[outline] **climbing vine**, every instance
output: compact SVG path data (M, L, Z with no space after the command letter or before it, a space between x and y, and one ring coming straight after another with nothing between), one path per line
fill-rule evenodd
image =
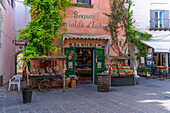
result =
M134 3L130 0L128 0L129 2L128 14L127 21L126 21L128 26L125 26L128 28L125 28L129 30L126 31L127 41L130 43L128 44L134 43L136 46L138 50L137 54L136 52L136 57L138 61L140 58L141 57L146 57L147 53L146 52L146 46L144 44L140 43L142 39L143 40L148 40L150 39L152 35L147 33L143 33L137 30L135 30L135 28L133 26L134 21L133 20L133 10L130 10L130 9L133 4Z
M140 41L142 40L146 40L150 39L151 35L147 33L143 33L137 30L133 27L133 23L134 23L132 16L133 18L133 10L130 10L131 7L133 3L131 0L128 0L129 4L129 7L127 13L123 10L123 8L124 0L110 0L110 4L111 12L110 14L104 13L108 18L109 22L108 25L108 29L105 30L108 30L110 32L112 40L111 43L111 47L114 52L119 56L123 56L127 57L126 53L127 49L126 47L125 49L125 45L133 43L137 46L138 51L136 55L138 60L141 56L146 56L146 52L145 45L141 44ZM122 36L126 38L124 39L120 39L120 32L123 29L125 32L126 33Z
M29 23L26 27L27 28L19 30L18 37L18 41L22 41L27 42L27 46L25 46L20 50L16 52L22 52L24 57L23 56L23 60L25 66L33 57L38 57L43 55L45 56L49 55L53 53L57 53L58 49L54 44L55 41L58 40L60 41L62 37L61 38L61 33L66 29L62 28L63 24L64 24L63 19L64 15L65 17L65 12L66 6L69 6L74 5L68 0L25 0L24 3L25 5L30 6L30 2L31 4L31 9L30 11L32 20Z

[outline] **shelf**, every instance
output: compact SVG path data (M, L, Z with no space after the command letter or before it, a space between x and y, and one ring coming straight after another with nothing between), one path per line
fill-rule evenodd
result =
M88 72L92 72L92 70L82 70L80 71L74 71L77 73L83 73Z
M91 66L93 64L82 64L80 65L74 65L77 66Z
M90 69L84 69L82 70L74 70L77 71L93 71Z

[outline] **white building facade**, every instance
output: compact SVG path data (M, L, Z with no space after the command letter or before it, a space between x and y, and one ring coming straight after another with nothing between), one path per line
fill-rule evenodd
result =
M159 66L170 67L170 0L133 0L133 2L135 5L134 7L133 5L134 17L135 23L134 25L136 29L142 32L146 32L153 35L150 41L142 41L142 43L146 45L148 48L147 52L148 54L146 58L145 59L145 65L149 67L151 67L155 65ZM166 70L168 71L169 74L170 72L170 70Z
M15 57L16 56L12 55L15 51L15 35L14 18L14 0L0 0L0 75L4 76L3 77L3 84L7 83L11 77L15 74Z

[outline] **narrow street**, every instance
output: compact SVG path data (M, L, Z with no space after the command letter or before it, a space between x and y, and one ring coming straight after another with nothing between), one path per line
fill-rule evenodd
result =
M0 88L0 113L166 113L170 112L170 79L148 79L142 77L138 85L134 86L127 86L111 87L109 92L97 92L97 86L92 84L77 84L77 88L68 88L64 94L61 88L58 89L54 88L49 91L50 92L45 93L41 93L38 89L34 89L33 94L32 102L27 104L22 104L22 93L16 90L12 90L8 92L7 89L8 85Z

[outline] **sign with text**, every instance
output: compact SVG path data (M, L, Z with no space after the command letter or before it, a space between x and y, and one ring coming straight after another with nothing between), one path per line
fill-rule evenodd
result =
M95 47L100 48L101 46L101 44L91 43L69 43L69 46L78 47Z
M87 23L80 21L82 22L75 21L73 22L67 22L65 23L65 27L73 27L82 28L86 28L101 29L107 29L108 26L106 25L101 24L103 23L96 23L93 21ZM84 21L88 19L92 19L91 20L95 19L95 16L93 15L87 15L79 14L79 12L78 11L74 11L73 14L74 14L74 18L79 19L83 19Z

